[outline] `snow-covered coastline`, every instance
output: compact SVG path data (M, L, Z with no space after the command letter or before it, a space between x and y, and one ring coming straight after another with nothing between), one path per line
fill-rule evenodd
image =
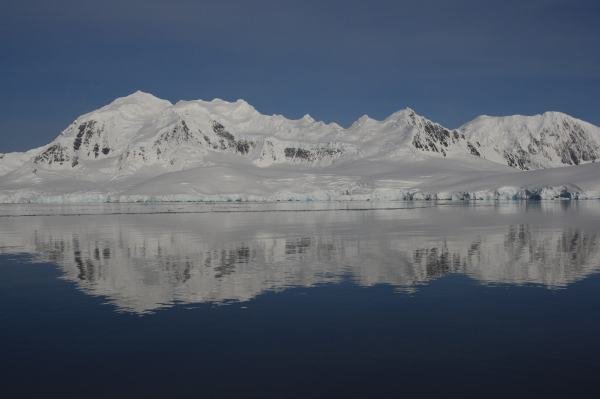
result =
M479 117L457 129L448 129L417 114L411 109L401 110L380 121L363 116L348 128L316 121L308 115L293 121L280 115L262 115L245 101L181 101L174 104L145 93L137 92L78 118L49 145L21 153L0 154L0 203L156 202L165 201L260 201L447 200L506 200L599 199L600 192L600 128L558 112L548 112L537 116Z

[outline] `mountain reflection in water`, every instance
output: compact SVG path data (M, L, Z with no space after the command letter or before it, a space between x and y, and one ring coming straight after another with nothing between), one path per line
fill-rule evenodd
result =
M483 283L518 284L539 284L552 288L563 287L596 271L600 266L600 206L597 202L574 203L553 202L534 205L522 203L482 205L443 205L382 210L309 212L267 212L136 214L65 215L25 216L0 218L0 254L28 253L37 261L47 261L58 265L67 278L88 294L102 296L122 311L145 313L177 303L218 303L249 300L264 292L282 290L288 287L307 287L349 279L362 287L388 283L401 291L410 292L432 280L453 273L463 273Z

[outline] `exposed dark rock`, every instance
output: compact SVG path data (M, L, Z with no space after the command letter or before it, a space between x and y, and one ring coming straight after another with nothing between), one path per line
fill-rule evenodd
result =
M445 149L450 148L450 144L456 143L464 139L464 135L460 134L456 131L451 131L437 124L427 121L422 124L423 132L421 133L417 133L413 138L413 146L418 149L423 151L440 153L444 156L448 155Z
M165 132L160 135L158 139L154 142L154 146L160 146L167 143L176 143L180 144L192 141L196 138L194 136L185 122L186 121L181 120L173 129Z
M480 152L477 149L472 143L468 142L467 141L467 146L471 154L479 157L481 156Z
M298 158L306 160L312 160L313 157L310 151L300 148L298 148L288 147L284 149L284 153L287 158Z
M79 149L81 145L82 139L80 135L78 134L75 139L74 141L73 148L75 151L79 150Z
M530 170L530 162L529 153L524 150L517 144L515 147L515 151L511 153L505 150L503 155L507 162L508 166L517 168L523 170Z
M439 143L445 147L448 147L449 145L448 141L450 137L450 132L446 129L439 125L428 122L426 122L423 127L426 133L431 140Z
M570 124L566 121L563 122L563 127L569 131L569 136L562 146L556 149L557 154L561 157L562 163L570 165L577 165L584 161L594 161L600 157L600 148L595 145L590 145L593 141L588 136L584 130L578 125Z
M251 145L251 143L245 140L241 140L236 143L236 151L242 154L246 154L249 152Z
M126 151L125 158L127 158L140 159L144 161L146 161L147 160L145 147L139 147L134 149ZM121 158L122 160L123 156L122 154Z
M95 120L92 120L81 123L78 127L78 132L74 140L73 145L73 150L78 151L82 144L87 144L86 145L90 143L91 139L94 135L100 135L101 131L96 129L97 122Z
M336 148L325 148L321 147L323 148L318 148L316 152L318 157L322 157L327 156L331 157L336 156L342 154L343 150Z
M286 158L295 159L293 158L300 159L310 161L321 159L327 157L333 157L337 155L342 153L342 150L334 148L324 147L316 148L311 151L306 149L293 147L286 147L284 150L284 154Z
M539 137L534 137L531 133L526 149L523 149L520 144L516 143L513 148L504 151L504 157L507 161L508 166L515 167L524 170L540 168L539 162L534 161L532 155L541 156L551 162L555 157L554 153L559 157L562 164L569 165L578 165L584 162L592 162L600 158L600 148L579 124L565 120L553 127L540 130Z
M58 144L55 144L44 151L40 154L34 158L34 163L38 164L45 163L49 165L56 163L62 166L65 162L69 162L71 158L68 153L67 148L62 146Z
M216 121L213 121L212 124L214 133L219 137L218 143L212 142L208 136L203 135L203 138L206 143L214 149L226 150L231 149L243 155L247 154L251 148L255 147L256 143L250 140L240 139L236 140L235 136L227 131L223 125Z
M227 131L223 125L216 121L213 121L212 124L214 133L228 141L235 141L235 137L230 133Z

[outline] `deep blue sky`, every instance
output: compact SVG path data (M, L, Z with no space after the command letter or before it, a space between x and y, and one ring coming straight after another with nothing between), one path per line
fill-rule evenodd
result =
M210 0L206 1L120 0L87 1L81 0L0 0L0 152L22 150L47 143L76 117L139 88L172 101L180 99L244 98L263 113L280 113L293 118L309 113L316 118L347 125L364 113L379 119L407 105L428 117L453 128L479 114L529 114L558 109L600 125L600 0L476 0L360 1Z

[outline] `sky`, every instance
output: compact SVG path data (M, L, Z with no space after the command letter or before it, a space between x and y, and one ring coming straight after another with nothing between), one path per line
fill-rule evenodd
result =
M550 110L562 111L600 126L600 0L418 0L322 1L260 0L95 0L0 0L0 152L20 151L47 144L78 116L140 89L171 101L220 98L228 100L245 99L262 113L298 118L307 113L318 119L347 126L363 114L379 119L408 106L426 117L454 129L478 115L535 114Z

